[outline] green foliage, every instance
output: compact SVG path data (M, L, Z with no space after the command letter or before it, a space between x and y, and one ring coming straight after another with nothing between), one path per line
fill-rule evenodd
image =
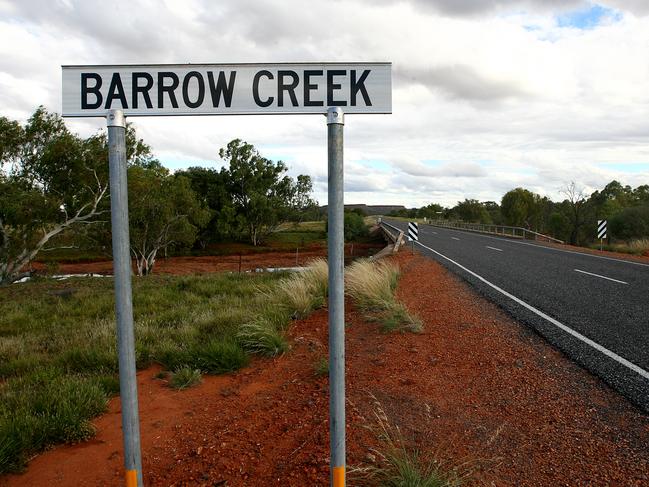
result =
M329 376L329 363L327 357L321 357L315 362L314 367L314 375L317 377Z
M530 191L523 188L516 188L507 192L503 197L501 203L501 210L504 220L507 225L517 226L529 228L538 228L538 218L540 211L540 196Z
M12 282L20 276L21 269L65 231L77 229L80 225L96 221L101 214L107 211L106 197L108 188L107 141L103 132L84 139L72 134L58 115L47 112L43 107L39 107L24 126L0 116L0 285ZM130 161L146 161L150 159L150 148L136 137L130 125L127 130L127 156Z
M191 187L212 212L212 218L199 236L199 245L204 248L208 243L230 238L247 239L255 246L260 245L282 222L290 220L301 222L306 215L313 214L317 207L315 201L311 199L312 181L309 175L300 175L294 180L286 174L288 169L282 161L275 162L262 156L253 146L239 139L235 139L219 151L219 155L227 165L219 171L202 168L193 168L177 173L190 180Z
M345 212L344 217L344 235L345 241L353 241L368 236L369 232L368 226L366 224L363 216L355 212Z
M87 439L94 434L94 429L88 420L106 409L107 399L104 389L96 382L83 377L61 375L56 369L43 369L21 377L8 380L0 390L0 472L18 471L22 469L30 455L52 445L63 442L73 443Z
M487 223L492 223L490 214L489 213L484 205L475 199L465 199L464 201L460 202L450 210L452 216L466 222Z
M215 340L210 341L205 344L197 344L191 351L190 358L187 364L194 366L200 370L210 374L220 374L235 371L247 365L249 361L249 357L239 343L234 340Z
M367 237L369 234L369 228L365 221L364 217L361 211L351 210L352 211L346 210L344 213L344 238L346 242L350 242ZM325 226L325 231L328 231L328 220Z
M93 433L89 420L104 409L107 398L119 392L115 345L113 282L107 279L76 278L65 282L53 282L46 279L0 288L0 473L21 468L28 457L52 444L82 440ZM238 370L249 362L250 354L275 355L287 351L288 345L284 334L295 311L280 286L286 274L267 273L250 275L222 274L203 276L156 276L133 281L133 294L137 366L144 367L155 361L179 375L175 379L179 385L188 384L196 378L196 372L218 374ZM319 293L320 301L326 292L326 263L322 262L297 275L314 283L301 285ZM50 293L70 286L78 291L64 298ZM260 325L255 330L250 324Z
M618 238L629 241L635 238L649 237L649 205L644 206L636 206L623 209L610 220L610 232Z
M278 330L275 324L262 318L259 318L252 322L244 324L240 328L237 336L239 341L245 350L251 353L255 353L263 356L272 357L280 355L284 353L288 350L288 343L280 330Z
M181 390L191 387L200 383L202 378L200 370L185 366L174 371L171 375L169 382L170 387Z
M229 165L229 169L223 169L226 190L232 199L232 207L236 216L236 222L243 232L247 234L252 244L256 246L282 222L288 219L293 208L309 203L308 193L312 190L309 176L301 176L296 184L286 173L288 169L282 161L275 162L261 156L254 146L236 138L218 152L220 157Z
M136 259L138 275L146 275L152 272L158 252L170 246L191 246L195 241L199 228L207 224L210 218L210 211L198 199L191 187L190 180L182 176L171 175L168 170L156 163L151 163L145 166L139 165L132 165L128 170L129 202L129 214L131 250Z
M570 233L570 221L568 217L563 213L559 211L555 211L549 216L548 228L550 235L561 240L566 241L569 239Z

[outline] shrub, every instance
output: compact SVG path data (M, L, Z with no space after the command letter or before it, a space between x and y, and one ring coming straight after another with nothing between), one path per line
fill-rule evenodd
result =
M369 236L369 229L364 220L363 216L357 212L351 211L344 211L344 240L348 242ZM328 231L328 220L326 226L326 231Z
M194 347L185 365L191 366L197 368L206 373L213 374L220 374L237 370L247 365L249 361L249 357L240 345L232 340L213 340L204 345L199 344Z
M613 237L625 240L637 239L647 237L649 237L649 205L630 207L624 209L612 217L610 223L610 232Z
M170 387L181 390L191 387L200 383L202 378L200 370L185 366L174 371L171 375L169 383Z
M262 318L260 318L255 321L242 325L239 329L237 336L238 340L246 351L269 357L280 355L288 350L288 344L283 335L277 330L275 326Z

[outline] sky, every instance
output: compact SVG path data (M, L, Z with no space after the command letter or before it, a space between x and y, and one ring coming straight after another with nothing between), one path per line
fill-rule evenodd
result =
M572 181L589 193L614 179L634 187L649 182L649 0L353 0L181 0L101 0L0 0L0 116L25 121L40 104L52 111L61 112L61 65L106 64L279 62L392 62L393 75L392 115L348 115L345 120L345 203L402 204L411 207L435 203L451 206L466 198L499 201L506 191L521 186L558 201L562 190ZM223 167L217 151L235 137L254 144L265 157L286 162L290 175L309 174L314 180L314 196L322 205L327 203L327 158L325 117L318 115L284 115L280 116L145 117L130 119L164 165L174 170L192 166ZM105 127L105 119L69 119L70 128L84 137Z

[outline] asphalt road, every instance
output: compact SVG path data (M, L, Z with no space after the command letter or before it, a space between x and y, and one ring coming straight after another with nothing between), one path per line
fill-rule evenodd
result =
M517 240L420 224L418 250L437 261L472 284L479 292L498 304L517 319L529 325L575 361L595 373L649 413L649 265L560 249L535 242ZM408 223L401 221L387 220L388 223L405 231Z

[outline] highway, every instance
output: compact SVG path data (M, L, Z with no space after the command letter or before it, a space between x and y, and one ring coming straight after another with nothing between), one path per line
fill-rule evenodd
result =
M514 318L527 324L575 361L593 372L649 413L649 265L562 249L531 241L525 241L419 224L419 241L414 247L421 253L434 259L469 282L482 294L509 312ZM386 223L405 231L408 222L387 219Z

